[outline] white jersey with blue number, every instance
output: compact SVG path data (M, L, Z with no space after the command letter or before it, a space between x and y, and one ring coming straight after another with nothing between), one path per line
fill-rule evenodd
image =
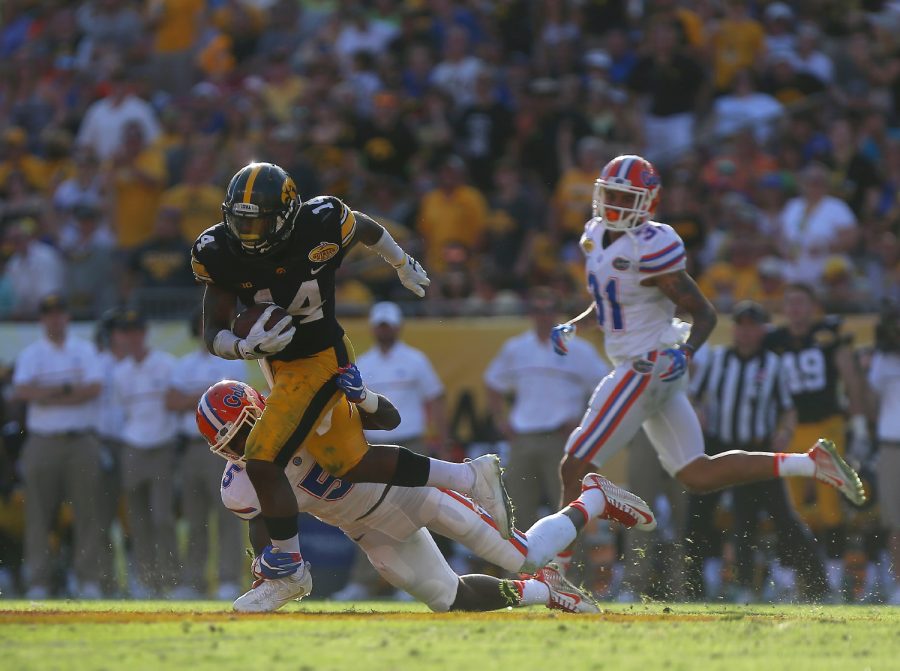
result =
M605 334L605 346L608 358L616 365L628 359L645 356L650 351L671 346L686 339L690 327L674 318L675 306L657 287L641 285L642 281L652 277L685 269L686 256L683 242L673 228L665 224L648 222L636 228L609 244L605 229L599 219L592 219L586 225L580 243L586 258L588 289L595 300L597 319Z
M294 491L300 512L310 513L328 524L341 527L350 525L364 515L378 503L385 489L385 484L355 484L343 481L328 474L306 450L302 449L295 454L285 471ZM260 515L260 505L254 488L244 468L231 462L226 468L221 483L220 491L224 505L236 515L248 520Z

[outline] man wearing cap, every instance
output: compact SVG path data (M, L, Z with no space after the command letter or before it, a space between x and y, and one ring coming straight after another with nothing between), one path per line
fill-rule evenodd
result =
M575 345L566 357L555 354L550 339L551 330L557 322L556 296L547 288L537 288L531 293L529 305L533 328L506 341L484 374L490 406L495 425L510 444L505 481L511 498L515 504L518 523L526 527L537 521L541 504L553 508L560 497L559 464L569 431L578 423L583 405L597 381L608 373L609 369L589 343L579 338L569 341ZM507 395L514 395L512 406L507 410Z
M426 454L433 451L426 442L426 435L433 439L432 444L444 447L448 438L445 417L444 387L427 356L421 351L410 346L400 339L403 317L399 305L391 302L379 302L372 307L369 320L376 345L358 358L357 365L367 386L375 392L390 397L402 417L399 426L391 431L364 431L368 442L375 444L395 444L402 445L415 452Z
M122 333L128 357L116 363L113 374L113 393L123 412L122 437L122 489L126 498L129 527L133 542L132 547L130 585L133 597L144 598L161 594L173 586L175 571L175 529L173 481L170 474L175 470L177 416L167 408L167 399L171 392L171 382L177 360L173 354L149 348L146 342L146 325L143 317L134 310L126 310L117 318L114 328Z
M198 402L208 387L222 380L245 381L247 372L246 362L239 360L226 360L210 354L202 340L202 313L198 308L189 321L190 334L199 346L194 351L180 358L174 369L166 404L166 408L178 414L178 430L187 444L178 470L182 476L182 509L189 526L187 561L183 562L180 585L171 595L176 598L192 599L205 598L208 591L206 583L207 561L211 547L209 535L211 518L216 518L215 548L218 583L215 594L220 600L232 600L242 593L243 567L240 550L243 544L243 532L239 520L220 505L221 459L211 452L205 438L197 433L196 416Z
M103 372L94 346L89 342L71 335L68 330L69 317L65 300L58 293L42 297L39 306L43 336L25 348L16 359L13 380L15 397L27 403L26 426L28 433L21 459L26 501L25 573L28 586L27 598L42 599L51 595L51 578L52 572L49 536L63 499L71 501L74 511L75 552L74 563L78 598L97 598L101 597L98 571L102 529L98 521L97 493L100 476L100 445L93 432L96 421L96 399L100 392Z
M691 384L691 393L700 409L706 440L706 452L711 455L734 450L784 452L791 442L796 424L796 413L788 387L788 372L779 356L763 347L768 328L769 314L759 303L741 300L733 309L733 345L715 347L700 361ZM796 569L803 585L803 596L808 599L820 599L827 590L823 558L810 531L797 517L788 502L783 480L772 480L733 488L739 601L753 600L755 533L761 508L770 515L775 526L777 550L782 566ZM711 546L718 535L714 527L714 513L722 492L691 496L689 507L686 573L689 596L699 598L703 596L701 572L704 558L712 558Z

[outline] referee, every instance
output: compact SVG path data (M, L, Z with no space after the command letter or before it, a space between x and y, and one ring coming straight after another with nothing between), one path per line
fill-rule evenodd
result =
M791 440L796 422L796 416L779 355L762 348L770 316L760 304L742 300L733 309L733 345L714 348L699 365L691 384L691 394L697 403L706 438L706 452L711 455L736 450L783 452ZM788 501L782 480L772 480L733 488L734 521L737 580L743 599L752 596L756 528L763 510L769 514L775 527L777 553L782 565L796 569L805 598L815 600L825 596L827 585L821 552L809 529L798 519ZM688 507L686 566L687 589L691 597L702 598L702 560L712 557L715 539L714 514L721 492L691 497Z

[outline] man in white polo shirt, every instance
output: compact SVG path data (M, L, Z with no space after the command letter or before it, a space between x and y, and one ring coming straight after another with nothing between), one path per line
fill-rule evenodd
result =
M397 444L422 454L433 452L426 442L426 436L433 439L432 444L445 447L447 438L444 387L427 356L421 351L410 346L399 339L403 319L400 307L393 302L379 302L372 307L369 319L376 345L359 357L357 365L368 388L391 399L401 416L401 424L392 431L365 431L368 442L375 444Z
M196 415L199 398L210 386L222 380L246 381L246 362L242 360L226 360L210 354L202 340L202 312L198 309L189 321L190 333L199 346L194 351L180 358L174 369L166 408L178 414L178 430L187 444L178 470L182 478L182 509L189 528L186 559L182 564L180 585L170 596L185 599L198 599L207 597L206 570L210 547L211 522L215 517L216 539L215 549L218 580L216 597L221 600L233 600L243 592L244 566L241 549L244 543L244 533L240 520L221 505L220 487L222 476L222 459L211 452L205 439L197 432Z
M558 469L568 435L580 419L580 408L597 383L610 371L591 344L581 339L574 340L575 347L570 349L572 360L554 353L550 338L551 330L556 323L556 296L547 288L537 288L530 295L529 306L534 328L508 340L486 370L484 377L488 393L488 399L495 425L510 444L505 481L509 494L515 506L517 524L525 528L537 521L540 505L545 504L553 509L561 496ZM509 394L515 397L508 412L506 398Z
M25 490L25 573L28 585L27 598L40 599L50 596L51 561L48 537L64 498L72 502L74 512L75 556L74 564L79 598L99 598L101 535L104 531L98 523L97 494L100 477L100 445L93 432L96 421L96 399L101 390L102 372L96 350L90 342L73 336L68 331L69 317L64 299L59 295L48 295L41 300L39 306L43 336L23 350L16 360L13 380L15 396L28 403L26 421L28 435L21 460Z
M175 571L175 530L173 480L171 476L175 469L177 416L165 407L177 359L174 355L147 347L145 321L139 313L129 309L122 313L114 327L123 333L129 355L114 366L114 394L123 411L122 440L122 489L126 498L129 528L132 539L132 571L130 585L133 597L144 598L161 595L173 586Z

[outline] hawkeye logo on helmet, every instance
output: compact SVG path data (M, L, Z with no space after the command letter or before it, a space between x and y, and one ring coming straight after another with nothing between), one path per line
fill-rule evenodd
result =
M232 209L233 213L259 215L259 208L256 204L239 202L232 205Z
M336 243L328 242L321 242L309 252L308 256L309 260L315 263L323 263L334 257L338 252L340 248Z

